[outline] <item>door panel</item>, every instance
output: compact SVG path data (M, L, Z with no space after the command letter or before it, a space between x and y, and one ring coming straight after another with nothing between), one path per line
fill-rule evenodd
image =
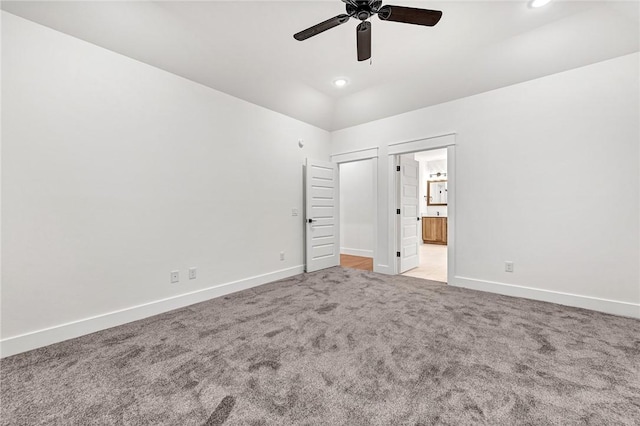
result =
M338 165L333 163L311 160L307 159L305 171L306 243L306 271L310 272L340 265L339 236L339 182Z
M335 231L334 226L330 225L320 225L313 223L313 230L312 239L315 240L320 244L327 244L326 238L331 238L335 235ZM324 241L318 241L322 239Z
M419 255L418 246L420 242L420 233L421 235L420 222L418 219L419 203L419 189L418 184L419 162L414 159L412 154L400 156L400 205L400 240L399 244L400 252L400 267L399 274L419 266Z
M311 188L311 195L313 199L320 200L332 200L334 197L334 192L333 188L319 187L315 186ZM320 182L326 183L331 181L326 180L325 182L324 180Z

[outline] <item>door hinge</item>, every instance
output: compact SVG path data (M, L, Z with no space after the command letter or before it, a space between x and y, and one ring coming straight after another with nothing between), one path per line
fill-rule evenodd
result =
M398 165L397 167L396 165L396 171L399 172L400 172L401 168L402 167Z
M401 257L401 253L399 250L396 254L396 255L398 258Z
M401 210L400 209L396 209L396 214L399 214L397 215L401 214Z

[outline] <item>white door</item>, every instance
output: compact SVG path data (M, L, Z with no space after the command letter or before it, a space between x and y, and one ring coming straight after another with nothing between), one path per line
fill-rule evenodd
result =
M339 173L338 165L330 162L316 161L307 159L305 172L306 206L306 271L310 272L340 265L339 234Z
M413 154L409 154L400 156L399 189L399 207L400 211L399 218L399 245L400 257L399 274L419 266L419 244L420 232L419 209L419 162L415 160Z

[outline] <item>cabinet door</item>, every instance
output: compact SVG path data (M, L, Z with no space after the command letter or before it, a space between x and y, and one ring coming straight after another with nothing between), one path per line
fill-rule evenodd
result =
M422 217L422 236L423 242L426 242L428 240L429 236L429 232L428 228L429 224L428 222L428 218L424 217Z
M447 218L443 218L442 221L442 227L441 225L442 232L442 236L441 241L443 244L447 244L448 238L447 227L448 229L448 220Z
M440 218L435 218L434 221L434 234L435 232L434 240L439 243L443 242L443 220Z
M423 220L423 242L428 243L443 244L447 244L447 218L437 217L423 217L422 222Z
M432 218L424 217L423 220L423 242L435 242L437 237L437 224L436 219Z

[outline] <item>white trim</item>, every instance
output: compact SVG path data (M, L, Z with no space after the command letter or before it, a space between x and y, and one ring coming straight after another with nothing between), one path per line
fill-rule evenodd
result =
M397 228L396 208L397 200L397 186L400 182L397 178L397 167L399 164L399 159L397 155L389 155L388 158L388 180L388 202L389 222L387 226L388 243L387 250L389 255L389 259L386 271L389 274L394 275L398 273L399 263L396 253L397 249L397 240L396 242Z
M398 167L402 167L401 155L399 154L393 157L394 159L392 169L394 172L394 196L393 200L392 213L394 220L394 235L392 256L395 255L393 264L395 265L395 273L399 274L407 271L402 271L401 264L401 257L397 257L397 252L401 252L401 228L402 230L401 217L397 213L397 209L401 209L402 186L401 172L396 171Z
M422 139L400 142L389 144L388 149L388 154L392 155L423 151L447 147L455 144L456 133L451 133L442 135L423 138Z
M622 316L636 318L640 319L640 304L631 303L586 296L535 288L490 281L482 280L459 276L455 276L448 284L453 286L517 297L542 301L591 310Z
M374 250L356 249L341 247L340 250L341 254L373 258L374 256Z
M456 267L455 269L456 226L457 220L456 211L456 185L457 181L456 178L455 145L451 145L447 147L447 178L448 182L447 187L447 217L453 218L453 220L447 219L447 282L454 281Z
M103 314L4 339L0 341L0 357L5 357L95 332L117 326L218 297L303 273L305 268L302 264L301 265L218 285L188 293L182 294Z
M378 148L377 147L373 148L361 149L338 154L331 154L331 161L339 164L342 163L352 162L357 161L378 158Z
M374 264L374 272L382 273L383 274L392 275L394 274L393 269L390 265L382 264Z

